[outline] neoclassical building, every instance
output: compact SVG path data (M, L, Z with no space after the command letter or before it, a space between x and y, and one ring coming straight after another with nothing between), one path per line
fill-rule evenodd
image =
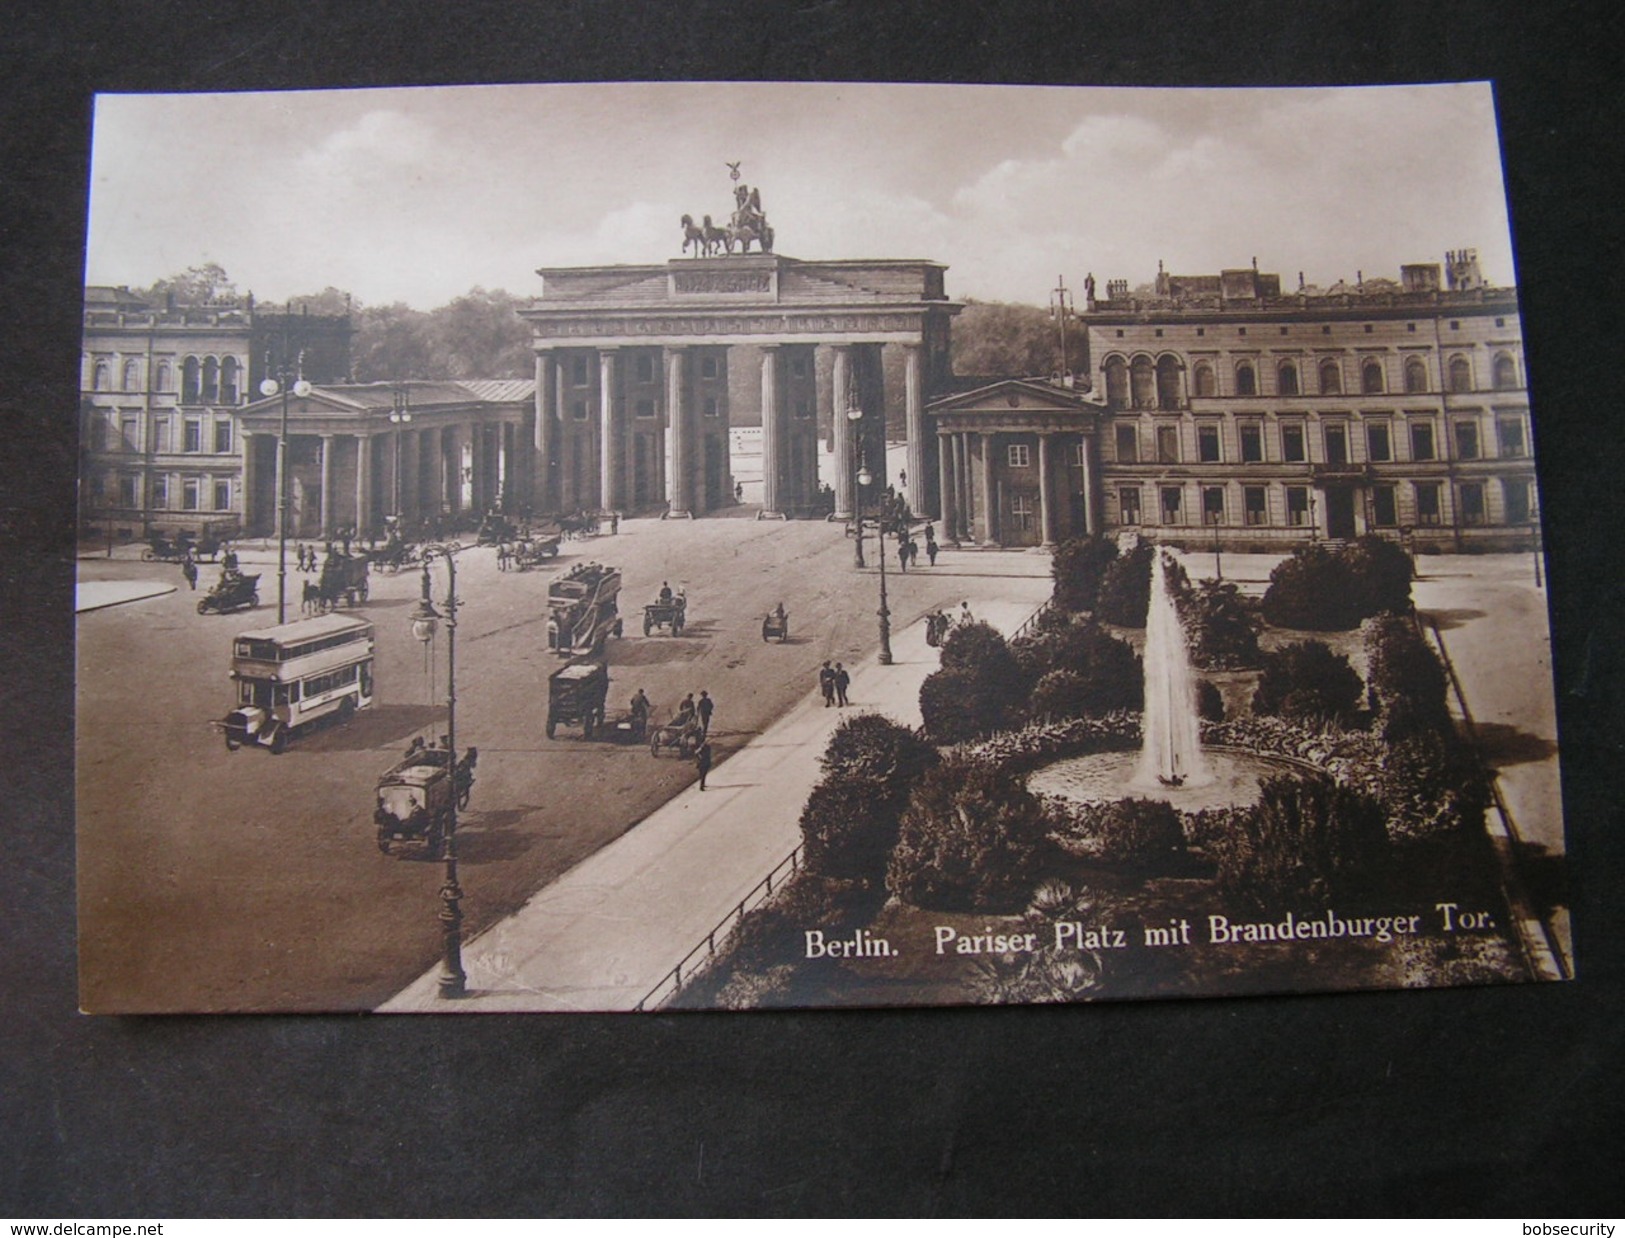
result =
M296 340L307 378L344 378L349 368L349 324L346 318L258 310L251 299L204 305L150 305L123 287L89 286L85 293L80 389L80 515L82 524L121 538L211 527L225 535L240 528L243 511L242 456L236 419L287 341Z
M808 261L761 253L675 259L659 265L542 268L543 294L521 314L532 327L536 355L534 408L527 427L534 458L532 497L537 510L611 509L656 510L680 519L704 514L732 502L737 487L771 519L818 512L820 486L830 485L837 516L851 513L858 463L908 493L917 511L936 509L936 450L925 421L926 401L948 376L949 321L960 307L946 298L943 266L920 260ZM886 474L887 442L907 444L894 477Z
M944 487L959 536L993 545L1047 544L1084 528L1136 533L1177 544L1275 552L1312 539L1342 540L1370 533L1401 539L1421 551L1524 550L1537 538L1538 508L1525 366L1516 289L1487 286L1471 249L1448 253L1444 264L1407 264L1398 279L1376 279L1282 293L1280 277L1249 267L1196 277L1159 273L1150 288L1136 293L1118 279L1097 300L1092 277L1082 313L1093 379L1085 397L1038 381L994 385L938 401L930 409L942 450Z

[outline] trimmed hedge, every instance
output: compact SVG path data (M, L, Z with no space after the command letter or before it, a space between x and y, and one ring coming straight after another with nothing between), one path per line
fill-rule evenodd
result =
M1118 557L1118 546L1114 540L1098 536L1065 540L1056 548L1052 557L1053 594L1055 605L1062 610L1072 612L1093 611L1096 607L1101 586L1108 568Z
M1265 621L1278 628L1315 631L1346 630L1356 626L1364 619L1386 611L1410 611L1411 560L1402 548L1379 537L1368 536L1335 550L1317 542L1300 547L1273 569L1261 609Z
M937 764L937 751L911 730L876 714L863 714L843 720L831 738L822 759L824 776L810 795L799 819L808 870L823 876L876 884L882 881L897 837L900 817L912 791L926 770Z
M1363 684L1347 658L1335 653L1325 643L1310 640L1287 645L1262 657L1263 672L1253 698L1254 713L1301 719L1329 719L1345 724L1352 721L1361 699Z

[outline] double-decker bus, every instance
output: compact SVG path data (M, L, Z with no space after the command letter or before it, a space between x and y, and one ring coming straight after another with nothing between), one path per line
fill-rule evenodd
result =
M337 715L344 719L374 702L374 628L370 622L350 616L331 614L240 634L234 640L230 676L236 688L236 706L223 721L227 749L251 743L282 753L291 734L322 717Z

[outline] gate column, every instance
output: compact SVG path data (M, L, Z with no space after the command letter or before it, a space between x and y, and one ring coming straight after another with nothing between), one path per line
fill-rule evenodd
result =
M689 519L692 515L689 491L689 413L685 396L685 373L686 351L683 347L669 347L666 351L667 369L668 465L668 518Z
M599 349L599 410L600 414L599 507L605 510L617 509L620 505L615 479L617 475L615 467L617 438L616 412L614 386L615 349Z
M846 414L852 397L852 348L848 345L834 346L832 397L832 423L835 472L835 519L850 519L855 509L855 478L852 457L852 428Z
M763 500L759 518L770 519L782 519L778 490L779 481L782 471L782 439L779 426L778 376L777 361L779 348L775 345L764 345L761 350L761 399Z

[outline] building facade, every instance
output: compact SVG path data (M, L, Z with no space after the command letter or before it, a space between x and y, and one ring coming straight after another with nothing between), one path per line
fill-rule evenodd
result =
M242 528L244 512L242 447L236 419L265 375L291 346L301 355L292 359L310 379L344 377L348 369L348 318L257 312L252 300L196 306L151 306L125 288L93 286L86 289L80 383L80 519L87 532L125 538L206 528L228 536Z
M859 463L884 475L887 441L908 445L892 483L909 490L915 510L934 509L936 463L923 412L930 393L948 374L949 321L959 307L946 299L943 266L908 260L806 262L771 253L675 259L661 265L542 269L543 295L521 315L532 325L536 357L535 404L526 426L534 460L532 487L537 510L655 510L683 519L729 505L748 483L766 518L852 511Z
M1046 399L1037 380L1001 384L935 402L930 410L943 451L943 484L960 537L993 545L1045 544L1084 529L1137 534L1172 544L1271 553L1306 541L1389 535L1419 551L1527 550L1538 539L1538 510L1527 381L1516 290L1485 285L1472 250L1451 252L1444 264L1405 265L1398 280L1365 281L1282 294L1279 276L1245 268L1192 278L1159 272L1153 285L1135 294L1119 279L1097 300L1091 277L1082 314L1094 375L1087 397L1057 389Z

